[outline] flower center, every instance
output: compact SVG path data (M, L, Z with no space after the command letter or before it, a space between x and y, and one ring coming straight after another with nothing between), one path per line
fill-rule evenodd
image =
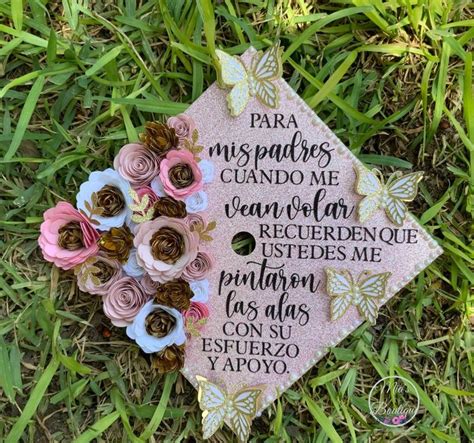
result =
M176 325L176 321L175 317L163 309L157 308L145 318L145 327L148 334L158 338L162 338L168 335Z
M155 302L158 304L164 305L183 311L188 309L190 305L190 301L194 294L190 287L189 283L181 279L177 279L159 285L154 296Z
M180 163L170 168L169 173L169 178L171 183L174 187L178 189L182 189L190 186L194 181L194 177L192 169L188 164L184 163Z
M186 204L182 201L178 201L170 197L160 197L158 201L155 202L154 207L154 217L165 216L175 218L185 218L187 214L186 208Z
M97 206L103 209L102 216L107 217L111 217L116 215L120 213L124 207L125 203L123 195L120 190L116 187L108 185L105 185L102 189L97 192Z
M150 243L152 255L156 260L162 261L168 264L174 264L183 254L185 250L185 245L183 236L179 232L172 228L168 227L162 227L153 234Z
M179 141L174 128L171 128L162 123L156 122L150 122L145 124L145 133L140 135L140 139L147 148L162 158L165 154L170 150L178 146Z
M73 221L59 228L58 233L58 244L61 248L66 249L72 251L80 249L84 247L83 236L82 230L79 222Z
M115 271L113 267L103 261L98 261L93 265L100 270L93 273L93 275L97 277L100 281L101 284L105 283L109 281L113 275Z
M128 226L125 225L119 228L115 227L111 228L109 232L104 232L101 236L99 243L99 249L107 254L108 257L116 259L122 263L126 262L129 257L130 251L133 245L133 236Z

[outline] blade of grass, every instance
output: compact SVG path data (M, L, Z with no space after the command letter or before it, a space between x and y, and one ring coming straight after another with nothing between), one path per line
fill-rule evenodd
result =
M370 11L373 8L369 6L365 6L361 7L355 7L347 8L333 13L317 21L310 26L294 40L291 44L285 51L282 56L282 60L283 62L287 61L292 54L305 42L311 37L315 35L317 31L323 28L330 23L339 19Z
M14 25L17 30L21 31L23 24L23 0L12 0L11 3L11 12L12 18Z
M315 108L318 104L328 96L338 84L339 82L349 69L352 64L357 58L357 51L351 51L345 59L319 90L307 103L311 108Z
M91 76L102 70L103 67L113 60L120 54L123 49L122 44L113 48L97 60L92 67L89 68L85 73L86 76Z
M319 423L321 427L332 442L342 443L342 440L335 429L331 421L325 414L323 410L307 395L303 395L303 398L306 404L309 411L315 420Z
M197 6L199 11L203 22L204 32L208 49L211 56L214 60L216 59L215 52L215 29L216 25L215 23L214 8L210 0L197 0Z
M59 366L59 360L53 356L49 364L44 371L30 395L21 415L17 420L6 438L6 443L15 443L20 440L26 427L36 411L49 385Z
M118 419L120 415L119 412L116 411L100 419L87 430L76 439L75 438L74 443L88 443L100 436L106 430Z
M177 377L177 373L171 373L166 376L162 393L159 403L152 418L140 437L142 440L146 440L150 438L155 432L158 428L162 420L165 413L168 401L170 396L171 390L175 382Z
M21 143L24 134L27 128L32 115L34 111L39 97L43 89L45 81L45 77L41 76L36 79L36 80L32 87L21 112L15 132L12 141L4 158L6 160L12 159Z

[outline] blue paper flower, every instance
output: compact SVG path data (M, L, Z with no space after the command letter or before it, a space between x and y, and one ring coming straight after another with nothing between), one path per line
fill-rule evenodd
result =
M213 162L203 159L198 164L199 167L202 173L203 181L203 183L207 184L212 182L214 178L215 167L214 166Z
M186 336L184 326L184 320L182 314L175 309L165 306L156 304L151 300L143 306L131 325L127 326L126 332L128 336L136 342L145 353L154 353L159 352L165 348L174 344L181 345L186 342ZM159 338L155 336L149 335L146 329L146 317L157 309L165 311L175 319L174 326L165 337Z
M136 248L133 248L130 252L128 260L123 266L123 269L125 273L129 276L134 277L139 277L143 275L144 271L142 267L138 265L136 255Z
M208 204L208 198L207 194L203 191L199 191L185 198L186 209L188 213L194 213L203 211L207 208Z
M203 280L193 281L189 283L192 291L194 295L191 299L192 302L196 302L207 303L209 296L209 281L206 279Z
M81 184L79 192L76 197L77 203L77 207L89 215L85 202L92 206L92 194L97 192L107 185L117 188L122 194L125 203L123 209L116 215L108 217L106 216L94 215L93 218L99 222L98 229L106 231L113 227L120 227L129 222L133 211L129 207L132 202L132 198L130 194L130 184L114 170L110 168L103 171L96 171L91 173L88 180Z

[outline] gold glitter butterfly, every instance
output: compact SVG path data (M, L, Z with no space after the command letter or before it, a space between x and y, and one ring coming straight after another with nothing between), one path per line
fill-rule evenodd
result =
M422 172L411 173L406 175L396 172L390 176L386 184L380 171L376 169L369 170L361 166L357 166L355 169L357 177L356 188L356 192L366 197L359 203L357 212L360 223L363 223L370 219L379 209L384 209L388 217L395 225L399 226L403 225L407 212L407 205L403 202L409 202L414 200L418 190L418 184L421 180L423 176Z
M262 53L261 51L256 53L251 61L250 68L246 68L242 61L236 56L231 56L220 50L215 50L220 64L219 71L221 83L228 88L232 88L227 97L228 105L232 116L237 116L241 114L249 102L250 97L256 96L259 101L264 105L270 108L277 108L279 100L279 92L278 87L274 81L282 76L281 50L278 42Z
M350 305L356 306L359 312L364 318L374 324L378 314L378 307L376 301L379 301L385 294L387 281L391 274L390 272L375 274L365 271L361 273L356 282L348 270L338 270L331 268L326 268L327 280L327 292L332 297L331 304L331 319L336 320L343 316Z
M203 412L202 416L203 436L204 440L210 438L222 425L226 421L241 442L246 442L250 432L251 423L257 412L259 399L262 389L256 387L243 389L238 391L233 395L229 395L217 385L211 382L204 377L198 375L196 378L199 384L198 395L199 404Z

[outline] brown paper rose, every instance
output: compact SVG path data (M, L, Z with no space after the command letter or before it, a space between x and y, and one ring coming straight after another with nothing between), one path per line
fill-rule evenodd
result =
M181 276L185 267L196 257L199 243L199 234L192 232L182 219L161 216L151 221L140 223L135 233L134 244L137 250L137 259L138 265L142 267L154 281L161 283L175 279ZM184 244L183 253L176 262L171 264L155 258L152 252L152 238L160 229L165 227L170 228L176 231L182 236Z
M148 315L145 320L145 324L146 332L150 335L158 338L162 338L168 335L172 331L176 324L176 318L167 311L162 308L156 308L153 312Z
M177 230L166 226L159 229L152 235L150 243L152 255L156 259L168 264L174 264L183 255L185 247L183 236Z
M154 203L154 217L165 216L175 218L186 218L187 214L185 202L176 200L171 197L161 197Z
M72 221L64 225L58 229L58 246L62 248L70 251L74 251L83 248L84 244L83 239L83 235L80 223L76 221Z
M110 231L102 233L99 243L99 249L105 253L110 258L112 258L124 263L128 260L131 248L133 247L133 236L128 226L125 225L119 228L112 227Z
M152 362L152 368L156 369L160 374L177 371L181 369L184 365L185 345L172 345L167 347L160 352L153 354L151 358Z
M97 199L97 207L103 210L102 211L101 216L108 217L112 217L120 213L124 207L125 203L123 195L121 191L115 186L106 185L96 193Z
M145 124L145 133L140 134L140 139L146 147L154 153L160 158L164 156L169 151L177 147L179 143L179 139L176 135L175 129L170 127L165 124L157 122L149 122Z
M108 258L99 253L97 256L78 266L75 270L77 277L77 283L80 290L91 294L104 295L108 293L110 287L121 278L123 273L121 264L116 260Z
M156 303L171 307L181 311L188 309L190 305L190 301L194 294L191 289L189 283L181 279L177 279L159 285L154 296Z

